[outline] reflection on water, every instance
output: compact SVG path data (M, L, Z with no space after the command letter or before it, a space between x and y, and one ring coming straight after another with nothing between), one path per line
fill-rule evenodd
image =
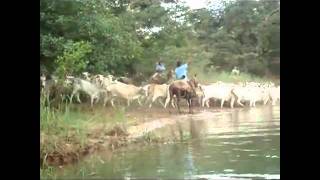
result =
M226 112L215 114L208 112L192 115L189 120L179 121L175 124L155 131L158 136L169 136L181 139L187 135L192 139L178 143L140 146L129 146L128 148L122 149L112 154L108 153L93 156L89 159L73 167L66 170L64 175L69 177L84 176L93 173L92 177L115 178L123 178L127 177L134 178L166 178L225 179L280 179L280 107L265 106L263 107L237 109ZM87 173L83 176L83 168Z

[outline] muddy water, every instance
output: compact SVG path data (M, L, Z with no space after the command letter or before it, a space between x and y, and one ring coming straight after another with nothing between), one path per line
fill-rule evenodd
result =
M105 152L94 155L80 163L74 166L66 168L59 176L64 177L101 178L108 179L123 178L127 179L144 178L159 178L198 179L202 178L207 179L280 179L280 106L265 106L261 107L238 109L224 111L218 110L214 112L207 110L197 114L177 116L175 122L152 132L152 137L169 137L176 140L175 143L167 143L143 145L132 145L126 148L120 149L113 153Z

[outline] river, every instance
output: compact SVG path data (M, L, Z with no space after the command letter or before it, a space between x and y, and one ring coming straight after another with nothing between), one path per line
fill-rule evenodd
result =
M66 168L57 176L63 178L81 178L88 179L93 178L116 179L135 179L139 178L176 179L280 179L280 107L268 105L251 108L239 108L231 110L204 110L200 113L188 116L185 120L172 124L168 125L153 132L155 136L172 137L183 140L173 142L141 145L131 145L113 152L106 151L95 154L75 165Z

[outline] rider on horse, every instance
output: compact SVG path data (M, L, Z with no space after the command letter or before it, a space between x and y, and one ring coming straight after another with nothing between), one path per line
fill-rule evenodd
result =
M162 61L160 61L156 63L156 72L161 74L162 73L166 70L166 69Z
M156 73L151 77L154 78L157 76L163 76L163 73L166 69L162 61L161 60L160 58L160 62L159 60L156 64Z
M176 78L178 80L188 80L187 76L187 72L188 66L189 65L191 61L190 60L186 63L184 64L183 65L179 59L177 62L177 66L175 70Z

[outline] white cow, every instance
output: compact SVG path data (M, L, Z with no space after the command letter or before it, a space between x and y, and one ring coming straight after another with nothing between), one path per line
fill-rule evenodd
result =
M82 75L83 75L85 80L90 81L91 81L90 74L87 72L83 72Z
M51 90L57 85L58 81L57 77L53 76L49 76L52 78L48 79L47 79L45 75L41 75L40 79L41 81L41 93L45 93L44 94L47 98L51 94Z
M269 97L268 94L267 90L265 88L257 87L254 85L249 85L244 87L238 86L234 88L233 93L236 95L237 99L237 103L241 105L241 106L245 106L240 102L243 101L248 101L250 107L255 107L256 102L261 101L265 102L266 101L267 101Z
M142 88L143 89L145 93L145 97L148 97L149 95L149 86L150 88L151 84L145 84L147 85L143 85Z
M221 104L220 107L222 108L224 104L225 100L226 101L232 100L230 104L232 109L234 104L235 98L233 92L232 94L233 86L219 83L218 84L214 83L216 84L206 85L201 85L200 87L202 90L204 95L203 96L201 106L202 104L202 108L206 102L206 106L209 107L209 99L213 98L216 99L221 100Z
M105 88L110 85L110 84L116 82L114 81L113 80L113 76L111 75L106 76L108 77L103 77L105 76L98 74L100 75L96 75L94 79L96 83L97 82L101 87Z
M142 105L140 101L140 97L141 99L145 93L144 89L142 87L138 87L133 85L129 85L116 81L116 82L109 84L106 88L107 92L110 97L111 104L114 108L114 100L116 97L125 99L126 101L127 99L127 106L129 106L131 101L134 100L138 100L139 105ZM104 105L106 103L105 101Z
M150 108L151 108L153 103L159 98L166 99L165 98L167 97L167 93L169 86L170 85L164 84L150 84L149 86L148 84L147 98L146 103L150 102L149 107ZM159 99L159 103L163 106L164 106L164 103ZM173 103L172 101L172 106L174 107Z
M268 89L269 96L269 100L271 100L272 104L272 105L276 105L276 102L279 101L280 101L280 86L276 87L272 87ZM265 105L268 101L265 101L267 102L264 102Z
M94 101L94 100L98 101L100 96L106 94L106 91L100 88L94 84L88 81L77 78L71 77L67 77L66 82L66 84L70 84L71 82L73 90L70 98L70 102L72 102L73 96L76 95L77 99L78 102L81 103L81 101L79 97L79 91L83 91L85 93L90 96L91 107L93 107Z

